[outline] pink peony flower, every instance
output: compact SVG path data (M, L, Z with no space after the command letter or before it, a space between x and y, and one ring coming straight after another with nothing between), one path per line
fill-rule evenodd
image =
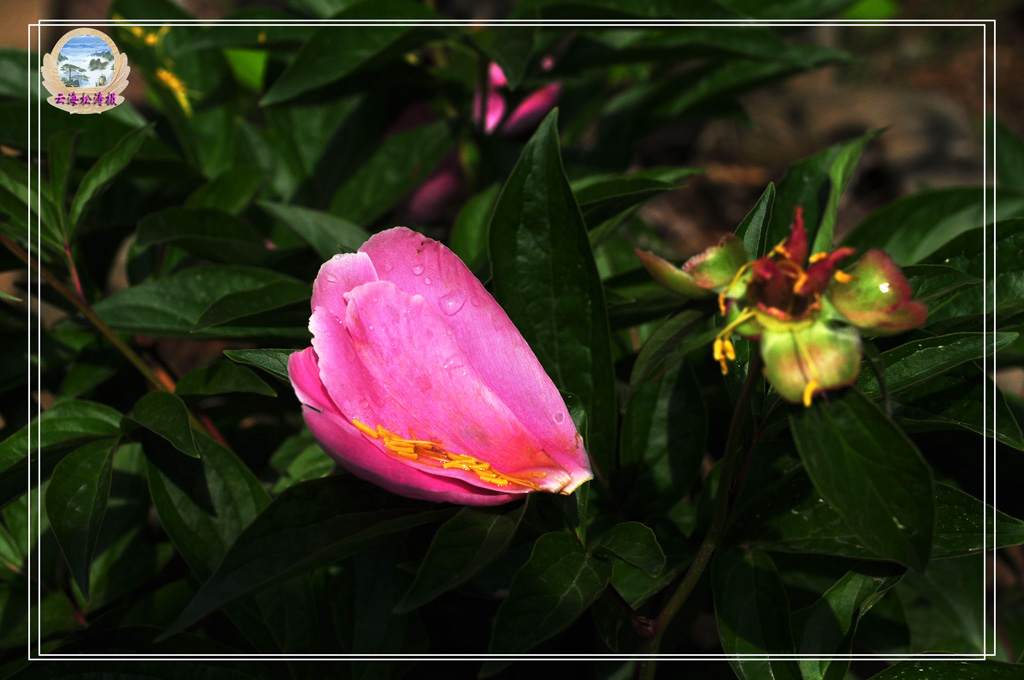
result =
M501 504L536 490L569 494L592 476L588 458L559 392L506 314L457 256L443 245L401 226L372 236L357 253L337 255L322 266L314 285L310 326L312 347L292 355L287 368L308 426L323 448L353 474L408 497L473 505Z

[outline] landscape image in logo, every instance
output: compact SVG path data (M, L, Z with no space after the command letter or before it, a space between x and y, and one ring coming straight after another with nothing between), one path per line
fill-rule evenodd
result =
M62 83L68 88L104 87L112 80L114 65L114 56L106 42L94 35L84 34L70 39L63 45L58 56L59 73Z

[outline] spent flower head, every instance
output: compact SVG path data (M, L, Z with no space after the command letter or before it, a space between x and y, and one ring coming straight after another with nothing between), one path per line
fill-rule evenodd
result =
M761 258L751 260L739 238L729 233L717 244L678 267L652 253L637 249L637 254L652 276L667 289L687 298L713 297L717 292L719 308L727 323L714 340L713 354L727 374L729 362L737 358L731 334L759 340L765 376L786 400L810 405L814 394L852 384L860 371L861 335L884 335L898 333L922 325L927 315L926 305L912 298L912 291L900 268L882 250L870 249L847 269L840 266L856 252L848 247L808 255L808 239L800 207L796 208L789 236Z

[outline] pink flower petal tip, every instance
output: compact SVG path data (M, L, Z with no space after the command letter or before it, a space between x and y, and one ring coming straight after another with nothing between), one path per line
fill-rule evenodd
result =
M588 457L558 390L507 315L456 255L443 245L401 226L375 235L355 253L337 255L322 266L314 284L311 321L312 347L292 355L287 369L308 426L323 448L351 473L403 496L471 505L503 504L535 490L568 494L592 477Z

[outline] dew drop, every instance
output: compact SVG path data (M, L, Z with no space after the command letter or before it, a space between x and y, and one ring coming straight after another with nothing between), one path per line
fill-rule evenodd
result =
M369 325L367 328L368 331L372 331L374 330L374 326L373 325Z
M326 280L331 283L337 283L338 281L337 277L331 273L327 273L326 276Z
M473 292L470 298L471 305L478 308L482 306L483 302L480 296L475 292Z
M426 277L424 280L425 285L429 285L428 286L432 284L432 280L430 277Z
M415 379L415 383L421 392L429 391L432 385L428 377L423 374Z
M423 265L417 264L418 265L414 265L412 269L412 273L417 276L423 274L424 270L424 269Z
M385 261L382 265L382 267L385 273L389 273L393 270L394 266L392 262L388 261Z
M459 312L463 307L466 300L466 296L464 290L460 288L456 288L447 294L441 297L439 301L443 312L448 315L453 315Z
M560 412L556 412L553 416L553 419L555 423L562 423L564 420L564 414Z

